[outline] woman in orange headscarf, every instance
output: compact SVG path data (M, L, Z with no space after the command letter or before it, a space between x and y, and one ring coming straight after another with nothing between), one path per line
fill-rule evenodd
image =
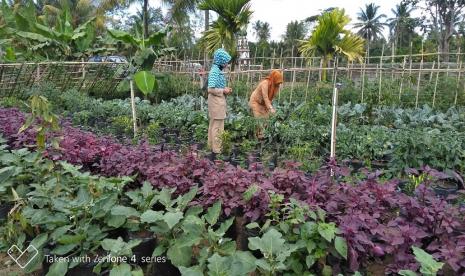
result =
M249 101L249 105L255 118L268 118L270 113L274 113L276 112L272 105L272 101L279 91L279 87L283 82L283 74L278 70L272 70L269 76L262 80L257 87L252 93ZM263 138L263 133L260 127L257 132L258 138Z

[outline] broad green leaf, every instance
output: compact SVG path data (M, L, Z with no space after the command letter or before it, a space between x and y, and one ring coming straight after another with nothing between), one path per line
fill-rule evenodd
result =
M117 215L129 217L134 216L139 216L139 212L135 209L131 207L121 206L123 205L119 205L112 208L111 213L113 215L119 216Z
M64 261L62 262L55 262L51 265L47 274L45 275L48 276L62 276L66 275L68 268L68 262Z
M8 166L10 167L7 167L0 169L0 183L4 183L9 178L15 174L16 168L12 166Z
M175 245L173 245L168 249L167 254L168 257L175 266L183 266L187 267L189 266L191 262L192 252L192 248L190 247L179 247Z
M159 245L155 248L155 249L152 254L152 256L156 257L162 255L166 250L165 246L161 244Z
M122 263L110 270L110 276L131 276L131 267L130 265L126 263Z
M181 266L179 269L181 273L182 276L204 276L200 267L196 266L190 267L186 267Z
M215 231L218 235L223 236L229 228L230 228L234 221L234 217L232 217L221 224L217 231Z
M150 72L146 71L138 71L134 76L134 80L138 88L146 95L152 93L156 84L156 80L154 75Z
M110 215L109 220L108 218L107 224L112 227L117 228L121 227L126 221L126 216L122 215Z
M183 217L183 213L181 212L168 212L163 216L163 220L167 223L168 226L171 230Z
M131 45L132 46L139 46L141 42L139 39L137 39L128 33L123 31L117 30L111 30L107 29L108 33L115 39Z
M406 276L418 276L417 273L414 272L410 270L401 270L397 273L399 273L399 275Z
M345 238L340 237L336 237L335 240L335 248L339 254L347 260L348 249L346 240L345 239Z
M236 251L230 258L231 260L230 267L229 271L231 276L250 275L248 274L256 270L256 259L250 252L246 251Z
M209 208L208 208L207 212L204 217L209 224L212 225L216 224L217 221L219 217L221 210L221 201L217 201L214 205Z
M197 216L203 212L203 210L202 206L198 205L194 205L196 206L193 206L188 209L187 210L185 214L186 217L191 216L189 215L196 216Z
M142 269L140 268L136 269L138 270L132 270L131 273L132 276L144 276L144 273Z
M198 191L198 187L194 187L190 189L190 191L182 196L179 197L178 205L181 210L185 209L189 203L193 200L196 195Z
M247 230L248 229L250 229L259 228L259 224L255 222L253 222L246 225Z
M65 245L59 245L54 248L51 252L53 254L60 256L66 255L67 254L77 246L79 244L69 244Z
M79 234L77 235L64 235L60 238L58 240L59 243L64 244L73 244L78 243L84 239L85 239L85 235Z
M36 237L31 241L31 245L33 245L36 249L40 249L41 248L47 243L48 239L48 234L46 233L42 233Z
M318 233L329 242L330 242L334 239L337 229L336 231L336 227L334 223L318 223Z
M208 264L207 266L209 270L208 273L209 276L228 276L228 269L226 265L226 261L227 259L226 257L222 257L216 253L208 259Z
M164 219L163 212L150 210L148 210L142 214L140 218L141 219L141 223L153 223Z
M118 239L104 239L101 243L102 248L105 250L113 252L118 252L122 250L125 245L121 237L118 237Z
M443 267L444 263L440 262L438 262L429 254L422 249L414 246L412 246L413 252L415 256L415 258L421 265L420 272L426 275L436 275L437 272Z
M276 230L272 228L264 234L261 238L257 237L248 238L249 242L249 248L252 250L259 250L263 253L270 254L275 254L275 255L284 249L285 240L282 238L282 234Z

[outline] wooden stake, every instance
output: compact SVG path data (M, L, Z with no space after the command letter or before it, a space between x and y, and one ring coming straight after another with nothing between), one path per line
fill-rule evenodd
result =
M419 92L421 77L421 72L423 69L423 62L424 60L422 55L420 65L420 70L418 72L417 88L416 90L415 107L418 108L419 96ZM421 50L423 54L423 40L422 42L422 48Z
M361 90L361 103L365 102L364 101L364 89L365 77L365 73L367 61L367 51L365 54L364 64L363 62L362 74L360 75L362 75Z
M309 86L310 78L311 74L309 73L311 72L309 69L307 79L306 91L305 98L305 104L307 101Z
M435 62L436 62L434 59L431 71L429 80L429 84L431 84L432 79L434 71L435 66Z
M403 87L403 81L405 72L406 60L406 56L404 56L403 64L402 67L401 80L399 92L399 100L401 100L401 98Z
M381 101L381 95L382 79L383 62L384 48L384 43L382 47L382 52L380 60L380 65L379 82L379 86L378 103L382 102Z
M457 78L457 84L456 93L454 101L454 105L457 105L458 97L460 82L461 74L462 62L460 62L458 75Z
M132 111L133 125L134 137L138 136L137 135L137 120L136 113L135 100L135 96L133 82L131 78L130 82L131 98L131 107Z
M438 55L438 69L436 73L436 77L434 89L433 94L433 98L432 105L433 109L435 107L435 103L437 95L437 89L439 76L440 62L440 55Z

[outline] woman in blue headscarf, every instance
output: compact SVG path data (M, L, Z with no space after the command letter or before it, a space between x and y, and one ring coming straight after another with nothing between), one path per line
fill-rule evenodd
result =
M218 49L214 52L213 63L208 78L208 104L209 118L208 141L208 145L212 152L211 158L212 160L216 158L216 154L220 153L222 149L221 140L221 135L224 130L224 121L226 117L226 109L227 109L225 96L231 94L232 89L226 86L226 80L223 71L228 65L231 60L231 56L223 49Z

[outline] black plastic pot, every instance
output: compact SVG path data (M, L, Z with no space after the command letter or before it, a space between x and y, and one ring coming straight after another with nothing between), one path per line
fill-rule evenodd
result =
M459 183L458 183L453 179L445 179L440 181L437 185L433 186L433 189L436 195L445 198L452 194L456 194L459 188Z
M170 261L171 260L166 259L166 262L163 262L155 263L152 268L151 271L146 274L147 275L160 276L181 276L181 274L178 268L173 265Z
M142 260L144 259L148 259L151 257L156 246L156 238L154 237L152 232L147 231L144 231L140 232L128 232L126 239L127 241L131 240L138 239L142 240L140 244L133 248L132 251L135 257L136 261L136 263L140 265L144 263Z
M71 269L69 269L66 275L69 276L98 276L99 274L94 273L93 270L96 265L95 263L82 263ZM100 274L103 275L103 273Z
M14 205L10 203L2 203L4 204L0 205L0 220L7 219L9 211L13 208Z

